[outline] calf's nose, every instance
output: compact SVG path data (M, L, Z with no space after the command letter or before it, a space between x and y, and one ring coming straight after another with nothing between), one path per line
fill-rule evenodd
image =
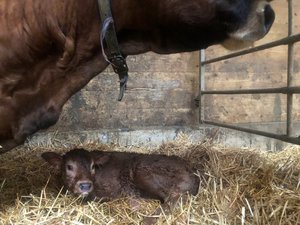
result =
M79 183L79 187L82 192L87 192L91 190L92 188L92 183L90 182L82 182L84 183Z

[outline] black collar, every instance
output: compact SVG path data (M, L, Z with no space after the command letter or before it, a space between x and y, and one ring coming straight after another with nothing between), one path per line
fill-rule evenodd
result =
M120 84L120 90L119 94L118 101L122 100L126 86L128 78L128 67L125 59L121 53L119 49L117 37L114 25L113 17L112 17L110 0L97 0L101 21L101 32L100 37L102 52L107 62L111 64L115 73L119 74ZM103 43L105 39L107 53L105 52Z

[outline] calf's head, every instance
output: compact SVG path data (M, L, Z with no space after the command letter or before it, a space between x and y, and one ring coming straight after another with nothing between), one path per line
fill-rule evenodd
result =
M60 175L63 184L68 190L77 195L80 195L84 197L88 196L94 189L95 166L94 161L88 151L81 149L75 149L70 151L63 155L58 154L53 152L46 152L42 154L42 158L52 166Z

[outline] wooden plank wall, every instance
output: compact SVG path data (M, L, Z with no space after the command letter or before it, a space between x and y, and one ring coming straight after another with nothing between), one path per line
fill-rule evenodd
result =
M198 110L194 105L194 99L198 90L198 84L199 56L198 52L168 55L159 55L152 53L127 57L130 70L130 78L123 102L116 102L119 88L117 76L109 68L95 78L81 91L71 98L65 106L59 122L49 130L72 131L107 129L117 129L128 130L148 127L181 126L198 126ZM206 89L223 89L279 87L286 84L286 69L287 47L278 47L269 50L207 66L206 79ZM277 123L284 120L286 115L285 107L286 101L283 95L251 95L249 96L211 96L205 98L205 118L216 121L223 121L231 123ZM277 14L275 25L269 35L260 44L281 38L287 35L287 1L277 0L273 4ZM300 85L300 43L296 47L294 84ZM208 49L206 55L210 58L225 54L229 52L220 47L216 46ZM296 31L300 33L300 4L299 0L294 0ZM296 96L294 106L294 119L300 121L300 98Z
M71 98L65 107L59 122L54 129L58 128L63 131L74 130L109 129L137 129L141 127L160 126L190 126L194 125L197 119L197 111L193 103L194 96L198 89L198 52L197 53L166 55L157 55L153 53L128 57L128 63L130 70L128 88L121 103L117 101L119 87L117 75L113 73L111 69L107 70L94 79L80 92Z

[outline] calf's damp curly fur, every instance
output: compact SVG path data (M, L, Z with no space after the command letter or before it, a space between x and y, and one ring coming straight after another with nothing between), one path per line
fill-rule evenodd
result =
M151 155L134 153L94 151L90 152L83 149L74 149L62 155L52 152L47 152L42 154L43 159L53 166L55 170L59 172L62 183L68 190L77 195L81 195L89 199L98 198L104 200L108 200L130 196L138 198L147 198L160 200L163 203L169 200L178 198L180 195L188 193L192 195L196 195L199 187L199 179L192 167L183 159L176 156L170 156L155 154Z

